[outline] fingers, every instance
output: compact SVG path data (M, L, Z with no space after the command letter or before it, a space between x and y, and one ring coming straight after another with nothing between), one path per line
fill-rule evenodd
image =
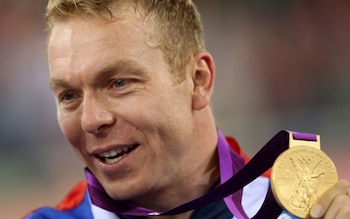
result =
M350 217L350 198L348 195L344 194L339 194L335 199L329 208L324 217L324 219L336 219L334 218L341 219L339 218L345 219L349 219Z
M350 182L345 180L341 180L323 194L318 201L318 202L313 208L310 213L313 218L333 219L337 218L342 219L350 219Z

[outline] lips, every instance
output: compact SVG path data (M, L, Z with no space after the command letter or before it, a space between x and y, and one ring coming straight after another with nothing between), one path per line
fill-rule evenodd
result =
M129 153L135 149L139 146L138 144L134 144L134 145L120 147L107 151L100 153L99 153L95 156L102 162L106 164L113 164L117 162L127 155Z

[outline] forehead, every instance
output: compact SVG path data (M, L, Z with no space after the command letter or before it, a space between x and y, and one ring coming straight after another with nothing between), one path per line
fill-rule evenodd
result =
M164 58L163 50L153 41L152 28L150 28L141 16L134 12L132 15L113 21L113 22L89 16L78 17L78 16L56 22L48 42L48 58L51 78L69 82L74 78L87 81L94 78L96 74L103 71L120 62L135 63L145 72L168 72L168 66Z
M59 7L50 10L47 14L46 21L48 33L47 36L47 43L51 38L52 33L57 25L61 23L68 23L73 20L91 20L100 21L102 25L102 23L110 23L114 22L125 23L133 21L133 24L129 25L130 30L134 26L138 28L138 24L143 26L147 25L147 30L149 30L149 33L155 34L153 30L156 22L149 15L146 11L146 8L140 3L136 3L139 1L126 1L122 0L122 1L115 0L105 5L105 3L101 6L93 6L89 4L85 5L86 4L71 6L68 8L62 9L62 12Z
M60 58L65 58L64 62L67 62L67 57L71 57L71 61L82 56L82 54L91 55L99 53L108 55L108 52L113 52L118 54L139 53L146 49L156 47L153 36L152 29L144 19L136 12L132 10L124 11L123 17L112 21L108 21L104 19L98 18L91 16L74 16L64 20L57 20L52 30L48 40L48 52L49 64L53 61L58 62Z
M77 44L84 44L90 39L96 40L96 38L100 38L119 37L123 35L132 34L134 33L134 36L140 35L145 36L151 34L150 27L140 15L137 11L129 9L123 11L122 16L115 18L110 18L98 17L93 15L83 14L76 14L67 16L67 17L54 19L53 23L52 28L48 36L48 50L52 44L57 43L57 39L61 40L65 38L62 37L69 37L71 41Z

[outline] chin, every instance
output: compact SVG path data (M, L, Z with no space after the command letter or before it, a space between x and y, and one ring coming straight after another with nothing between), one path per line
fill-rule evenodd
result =
M128 186L123 185L122 188L115 183L114 185L108 185L104 186L105 189L107 193L112 199L120 201L125 200L129 200L137 198L137 197L139 194L139 192L134 189L130 188L128 188Z

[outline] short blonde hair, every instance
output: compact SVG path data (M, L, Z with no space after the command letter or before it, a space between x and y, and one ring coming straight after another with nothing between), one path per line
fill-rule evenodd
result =
M48 39L56 21L54 20L68 19L74 16L87 15L91 15L102 18L109 18L118 17L110 8L112 4L129 4L138 10L144 12L143 14L154 21L155 35L158 42L163 50L165 58L172 74L177 82L182 81L185 77L185 68L192 55L200 51L204 50L203 30L199 14L195 6L191 0L49 0L48 3L45 17L48 34Z

